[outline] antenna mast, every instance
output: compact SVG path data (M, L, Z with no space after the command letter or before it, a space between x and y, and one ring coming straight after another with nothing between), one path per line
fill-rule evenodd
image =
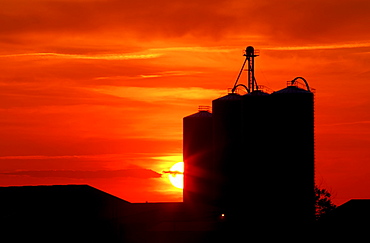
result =
M257 55L255 54L254 49L252 46L248 46L246 49L246 54L244 54L244 55L248 61L248 89L252 92L259 89L255 79L254 68L254 58L259 55Z
M237 78L234 84L232 91L233 94L238 86L242 86L245 87L248 93L258 90L258 86L255 78L254 71L254 57L259 56L257 55L256 55L253 47L252 46L248 46L246 49L245 53L243 56L247 57L246 58L244 62ZM248 86L246 86L242 84L237 84L240 77L244 69L244 67L246 63L247 60L248 62Z

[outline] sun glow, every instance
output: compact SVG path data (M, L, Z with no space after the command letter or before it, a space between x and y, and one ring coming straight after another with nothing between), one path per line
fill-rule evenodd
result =
M178 162L171 167L169 171L169 179L173 186L174 186L180 189L183 189L183 184L184 174L183 176L184 170L184 163L182 162Z

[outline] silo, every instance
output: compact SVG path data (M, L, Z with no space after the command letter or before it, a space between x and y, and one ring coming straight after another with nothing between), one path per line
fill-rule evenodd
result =
M269 196L271 189L271 176L274 172L270 170L271 166L270 166L272 154L270 153L271 141L270 137L271 133L271 98L269 94L260 90L256 90L254 91L242 96L242 149L247 165L243 175L244 183L248 189L245 193L245 203L248 208L246 212L240 211L246 213L245 217L254 223L254 227L258 227L258 223L266 224L266 218L271 216L271 212L269 212L271 203ZM250 210L252 208L255 210Z
M277 218L284 219L292 223L308 223L314 221L314 117L314 97L305 79L306 89L301 88L297 86L296 78L285 88L271 94L273 113L272 111L273 118L271 138L273 143L272 149L273 159L271 168L276 173L271 179L275 181L274 185L276 194L271 196L276 203Z
M215 186L213 184L213 173L212 138L212 113L209 112L209 107L200 107L198 112L183 118L183 148L184 170L184 181L183 202L189 205L207 205L214 197Z
M212 101L213 125L213 139L214 159L216 174L216 180L218 191L217 197L215 202L218 208L225 214L234 214L235 202L244 198L243 192L245 189L245 184L242 177L245 165L242 150L242 138L241 129L242 125L241 115L242 97L234 92Z

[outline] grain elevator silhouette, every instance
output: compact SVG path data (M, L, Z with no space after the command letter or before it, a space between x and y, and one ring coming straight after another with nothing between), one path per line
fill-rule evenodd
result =
M261 225L280 225L285 224L304 225L312 223L315 217L314 196L314 95L306 80L302 77L298 77L288 82L287 87L275 92L267 92L265 88L257 84L254 74L254 60L257 55L252 46L246 47L245 60L234 86L229 94L212 101L212 113L209 107L199 107L199 112L183 118L184 187L183 198L185 204L191 205L195 208L214 209L233 222L250 221L257 228ZM238 84L238 80L247 62L248 80L247 85ZM241 88L247 91L244 95L236 91Z

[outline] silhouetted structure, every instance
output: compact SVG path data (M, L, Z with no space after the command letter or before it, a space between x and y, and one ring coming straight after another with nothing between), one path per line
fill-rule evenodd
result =
M0 187L0 222L1 242L55 242L59 243L105 242L109 243L114 242L144 243L149 242L178 242L182 243L193 242L214 242L222 236L222 220L212 213L204 211L200 214L195 213L182 203L130 203L87 185L57 185L49 186Z
M35 186L13 187L0 187L0 203L1 241L6 242L117 242L125 237L126 229L118 224L120 213L126 210L130 203L106 193L86 185L71 185L61 186Z
M239 206L247 209L244 216L254 221L253 227L260 227L260 225L266 225L266 219L272 216L271 208L272 196L271 198L272 177L275 173L272 168L273 155L270 150L272 145L271 136L271 123L273 120L271 116L271 98L269 94L260 90L256 90L243 96L242 109L242 128L241 132L242 136L242 155L244 159L243 175L241 178L245 181L241 183L245 188L243 193L247 200L241 201L245 204ZM247 210L251 208L256 210Z
M275 199L276 213L281 213L277 218L284 219L288 222L303 223L313 222L315 218L314 197L314 97L306 81L302 78L306 85L305 89L295 86L297 78L289 82L287 87L271 94L271 104L273 117L271 139L273 143L269 150L273 155L273 162L272 167L275 172L272 195ZM284 193L284 190L288 190L292 193Z
M352 199L341 205L327 214L320 218L317 224L317 235L323 240L328 240L328 242L333 242L335 241L340 242L344 240L349 240L352 242L363 242L369 240L370 214L370 199Z
M241 195L240 192L244 190L244 183L242 177L244 176L243 167L247 165L243 162L242 139L241 133L242 125L241 114L242 100L242 96L232 93L212 101L213 127L213 144L214 158L212 162L216 169L217 180L216 183L218 192L215 203L220 210L220 212L230 216L232 211L235 209L235 203L242 199L246 195Z
M212 113L209 112L209 107L199 107L199 112L183 118L183 158L185 166L184 167L184 182L183 201L188 204L197 204L193 207L200 207L211 204L215 200L216 194L215 196L217 185L214 184L215 178L215 170L213 161L212 132Z
M247 60L248 62L248 86L237 84L240 73L231 92L227 95L212 101L212 117L209 113L208 122L212 118L213 140L213 161L208 159L204 161L203 168L211 167L216 171L212 174L217 176L212 178L208 173L203 173L204 180L213 181L212 185L216 186L216 200L209 205L214 205L218 208L220 213L225 213L231 222L237 222L248 219L256 228L267 227L274 227L278 224L288 227L295 225L303 226L311 223L315 220L314 197L314 103L313 94L306 80L299 77L289 82L287 87L271 94L262 91L256 82L254 74L254 59L255 55L253 47L246 47L246 60L242 67L242 71ZM204 132L197 131L191 134L192 140L184 140L184 148L190 147L189 141L197 141L204 139ZM187 186L193 181L191 188L201 188L201 184L185 175L184 197L187 192ZM188 130L195 131L195 124L186 123L184 118L184 135ZM235 92L237 87L244 87L248 93L242 96ZM303 80L305 86L301 89L298 79ZM184 149L185 168L188 162ZM210 131L203 126L203 131ZM207 140L211 137L206 134ZM199 150L205 150L199 146Z

